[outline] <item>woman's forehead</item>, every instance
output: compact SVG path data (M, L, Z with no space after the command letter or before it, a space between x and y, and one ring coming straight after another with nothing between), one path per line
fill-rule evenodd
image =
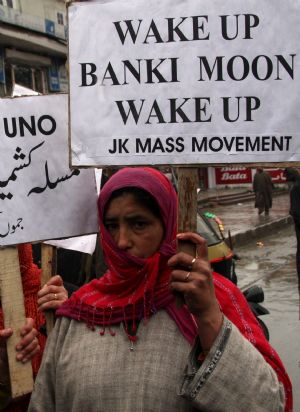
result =
M125 192L118 193L114 196L111 196L108 200L106 206L106 211L112 208L116 209L124 207L124 203L131 206L132 207L142 207L150 210L151 212L151 208L149 204L143 198L143 197L135 193L131 193L130 191L123 191Z
M150 204L145 202L135 194L126 192L123 192L109 200L105 209L105 217L125 213L129 216L133 217L134 216L139 216L143 214L148 213L154 214L150 205Z

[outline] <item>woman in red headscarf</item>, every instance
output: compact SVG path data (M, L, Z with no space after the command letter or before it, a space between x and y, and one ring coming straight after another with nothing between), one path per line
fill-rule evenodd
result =
M57 312L58 319L49 340L30 403L29 412L57 411L112 411L116 412L143 411L272 411L292 411L292 391L290 381L278 356L266 340L261 329L242 295L232 283L211 271L204 239L195 233L176 234L177 196L169 180L154 168L123 168L110 178L100 193L99 206L101 241L108 269L104 276L80 288ZM176 238L196 244L197 254L194 258L184 252L176 253ZM178 308L173 292L183 294L186 304Z

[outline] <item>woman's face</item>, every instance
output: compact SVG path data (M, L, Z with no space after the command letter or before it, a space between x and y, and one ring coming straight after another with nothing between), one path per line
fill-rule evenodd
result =
M104 225L111 235L119 248L133 256L141 258L146 258L154 254L158 249L162 242L164 235L164 229L162 221L157 217L147 208L136 201L133 194L125 193L120 196L110 201L107 208L104 218Z

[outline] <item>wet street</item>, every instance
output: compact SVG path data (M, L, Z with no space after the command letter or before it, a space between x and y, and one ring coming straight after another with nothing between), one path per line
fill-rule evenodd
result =
M295 261L296 240L293 225L289 225L287 228L271 235L251 241L249 244L241 247L236 246L235 251L240 258L237 262L236 269L239 287L243 289L252 284L257 284L262 286L265 294L265 301L263 305L270 311L270 315L265 315L261 318L268 326L270 334L270 342L279 354L288 372L293 384L294 400L294 412L300 412L300 322L299 318L300 312L299 299Z

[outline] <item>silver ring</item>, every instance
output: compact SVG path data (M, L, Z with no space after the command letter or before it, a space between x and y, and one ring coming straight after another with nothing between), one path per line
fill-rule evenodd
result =
M185 282L187 282L190 276L191 272L189 271L186 275L184 279Z
M54 293L54 300L55 300L59 299L57 297L57 293Z

